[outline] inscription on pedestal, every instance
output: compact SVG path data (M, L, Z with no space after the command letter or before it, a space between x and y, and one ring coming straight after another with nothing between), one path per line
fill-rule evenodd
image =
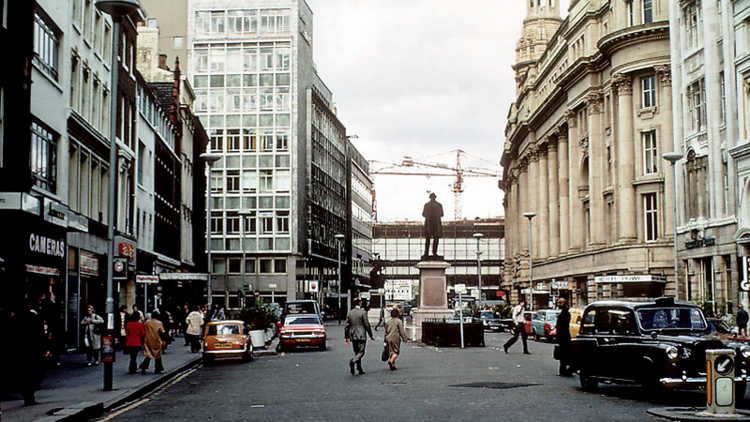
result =
M441 307L446 305L446 299L444 290L444 279L439 277L425 277L421 282L425 284L422 290L424 296L423 299L423 305L429 307Z

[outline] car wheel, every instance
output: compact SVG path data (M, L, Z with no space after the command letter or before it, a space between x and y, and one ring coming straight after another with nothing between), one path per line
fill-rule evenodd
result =
M243 357L243 360L246 362L252 361L254 357L253 354L254 351L252 345L249 345L248 349L246 353Z
M595 391L598 386L598 382L589 375L586 371L582 369L579 373L579 379L580 385L582 390L588 392Z
M323 351L327 350L327 346L325 341L319 346L319 350Z
M738 403L744 400L744 398L747 388L747 384L745 383L735 383L735 403Z
M535 341L539 341L540 339L540 338L534 329L533 331L532 329L532 334Z
M203 364L206 365L212 365L215 361L214 357L210 355L204 354L203 357Z

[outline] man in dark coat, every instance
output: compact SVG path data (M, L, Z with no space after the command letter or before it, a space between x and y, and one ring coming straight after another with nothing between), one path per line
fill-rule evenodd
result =
M29 406L37 404L35 400L35 392L41 384L44 378L46 370L46 359L48 355L48 345L45 333L44 323L37 310L39 304L34 300L26 300L18 304L13 310L8 321L7 339L13 339L14 344L22 345L23 349L21 351L13 349L4 352L12 352L7 355L4 353L3 359L6 366L8 380L15 380L16 391L20 392L24 400L24 406Z
M425 219L424 234L426 239L424 256L428 256L431 239L433 240L432 245L432 255L436 257L438 247L439 239L442 235L442 226L441 219L444 215L442 205L435 200L436 196L436 193L431 193L429 202L425 204L422 215Z
M739 330L738 334L741 335L747 336L747 326L749 317L747 311L745 311L742 304L738 304L738 310L736 320L737 325Z
M563 297L557 300L557 305L561 312L558 316L556 324L556 350L555 357L559 362L559 376L571 376L571 372L569 368L570 344L571 340L570 325L571 316L567 302Z
M355 375L355 364L360 375L365 375L361 361L365 353L367 338L369 336L371 340L374 340L367 314L360 306L360 299L355 297L352 301L352 309L347 316L345 327L345 344L349 345L351 339L353 349L355 356L349 363L351 375Z

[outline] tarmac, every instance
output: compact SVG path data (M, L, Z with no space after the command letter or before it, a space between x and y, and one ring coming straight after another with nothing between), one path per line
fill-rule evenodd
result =
M85 354L79 353L61 356L61 365L49 368L42 384L35 394L37 405L24 407L21 395L14 392L0 391L0 422L66 422L87 420L98 417L103 413L134 401L202 362L202 353L190 353L189 347L184 346L184 338L178 338L164 351L163 364L166 370L161 374L155 374L153 362L145 375L137 374L128 374L129 357L118 351L113 369L113 390L103 391L103 364L87 366ZM265 349L255 349L254 356L274 354L278 340L274 339ZM142 352L138 359L139 363L143 360Z

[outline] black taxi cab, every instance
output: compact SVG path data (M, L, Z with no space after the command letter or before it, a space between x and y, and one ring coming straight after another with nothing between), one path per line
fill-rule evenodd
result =
M700 308L694 304L675 301L671 296L649 301L599 301L588 305L584 310L577 337L571 340L571 368L579 374L581 388L586 391L594 390L600 382L636 383L652 389L689 389L706 388L706 350L732 348L735 352L736 367L735 374L735 391L738 398L745 395L748 371L750 367L750 346L738 343L726 343L711 334L709 325Z

